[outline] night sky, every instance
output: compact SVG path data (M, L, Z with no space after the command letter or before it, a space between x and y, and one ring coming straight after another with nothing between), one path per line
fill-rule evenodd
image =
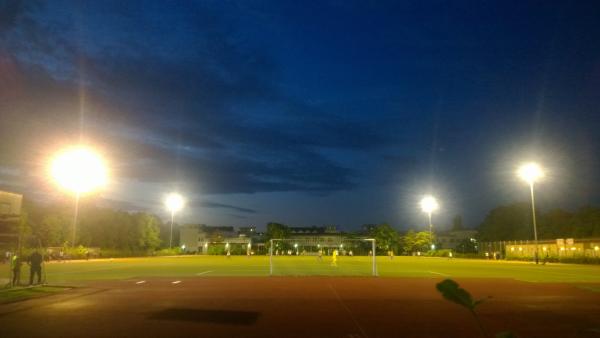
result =
M547 169L547 178L535 188L542 211L554 207L571 208L600 203L600 7L593 2L513 1L421 1L409 2L359 1L157 1L53 1L45 3L0 0L0 189L21 192L34 199L49 200L65 197L47 177L48 159L64 146L82 142L100 151L110 165L111 183L100 192L99 203L128 210L147 210L166 216L161 199L172 190L186 195L187 207L178 217L179 222L241 226L276 221L294 225L334 224L352 230L364 223L388 222L398 228L426 229L426 218L417 208L420 197L428 192L438 197L442 209L434 217L434 225L446 228L454 215L462 214L468 227L477 226L490 209L500 204L529 200L529 188L515 177L515 169L522 161L537 160Z

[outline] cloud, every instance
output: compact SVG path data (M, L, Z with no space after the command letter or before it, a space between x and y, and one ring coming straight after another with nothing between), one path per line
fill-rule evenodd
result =
M132 44L141 51L88 48L89 40L77 45L68 42L66 30L43 21L30 25L26 30L37 37L23 44L13 44L10 54L5 50L3 57L20 84L17 92L3 100L0 133L1 161L24 169L31 165L32 158L47 156L55 146L76 141L81 138L101 147L114 165L113 174L142 181L167 183L180 182L198 188L204 193L247 193L277 191L312 191L325 192L352 188L355 184L353 170L320 153L318 147L369 149L385 141L369 128L361 127L360 122L342 118L287 96L276 87L276 66L265 54L240 47L216 19L194 21L190 26L193 30L190 50L200 50L200 55L183 60L174 59L150 45ZM13 41L24 34L25 27L16 27L5 41ZM38 41L57 41L59 48L49 49L46 44ZM66 64L77 70L76 76L68 76ZM135 25L140 18L130 16L122 18ZM109 42L126 46L129 40ZM199 46L216 45L203 52ZM168 38L163 45L169 46ZM205 13L202 18L212 16Z
M199 203L201 207L212 208L218 208L227 209L239 212L253 214L257 212L256 210L247 208L239 207L231 205L208 201L203 201Z

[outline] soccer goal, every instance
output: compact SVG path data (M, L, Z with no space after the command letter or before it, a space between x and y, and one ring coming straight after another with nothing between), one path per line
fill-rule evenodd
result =
M271 239L269 243L269 253L270 275L283 275L306 276L314 275L333 276L377 276L377 269L375 253L376 244L374 239L369 238L357 239L336 239L316 237L312 238Z

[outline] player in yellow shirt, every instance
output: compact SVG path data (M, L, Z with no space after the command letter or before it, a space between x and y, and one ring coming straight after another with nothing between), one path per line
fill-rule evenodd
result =
M337 249L335 249L332 254L332 258L331 265L337 267L337 259L338 253Z

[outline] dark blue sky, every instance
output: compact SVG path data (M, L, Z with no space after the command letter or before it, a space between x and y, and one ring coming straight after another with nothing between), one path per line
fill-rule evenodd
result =
M436 194L442 207L433 223L445 227L456 213L464 216L467 226L476 226L494 205L528 199L528 188L514 177L515 168L521 161L538 160L547 168L548 178L537 188L541 208L571 208L600 202L600 6L590 3L499 1L401 3L334 1L201 1L197 2L75 1L32 2L0 1L0 183L4 189L22 191L35 198L56 198L58 193L45 174L48 158L60 147L82 140L100 150L111 164L111 184L101 193L104 203L131 210L144 209L164 214L160 199L171 190L182 191L189 204L180 217L181 222L244 225L277 221L297 225L336 224L349 229L364 223L389 222L399 228L425 228L426 219L416 208L423 193Z

